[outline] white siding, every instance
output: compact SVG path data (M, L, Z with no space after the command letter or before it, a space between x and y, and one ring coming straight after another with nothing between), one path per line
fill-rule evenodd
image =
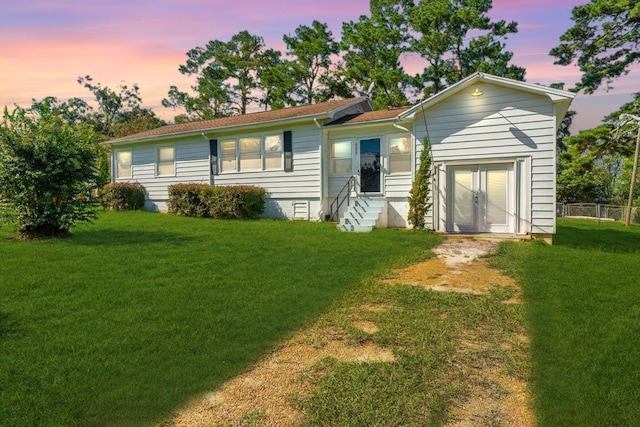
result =
M530 186L530 200L531 230L524 230L536 233L555 233L555 114L553 103L549 98L490 84L484 83L476 86L485 93L480 97L471 97L467 91L463 91L417 115L415 124L416 142L416 168L418 163L424 135L428 132L432 148L433 161L440 163L471 162L486 163L502 159L531 158L530 176L523 176L524 184Z
M215 185L256 185L265 188L269 198L278 199L320 199L321 171L320 153L321 131L314 124L306 126L299 126L283 129L277 131L292 130L293 172L287 172L283 170L271 170L224 173L214 176L213 180ZM219 141L227 137L234 137L247 135L251 133L237 133L232 135L226 134L216 134L215 138Z
M165 146L172 143L163 141L162 144L145 144L132 146L132 177L128 179L121 179L116 182L138 182L144 186L147 194L147 201L146 208L153 210L166 210L166 203L168 199L168 186L178 183L209 183L209 143L201 138L190 138L173 142L175 149L175 176L156 177L156 150L158 145ZM120 146L117 148L129 148Z

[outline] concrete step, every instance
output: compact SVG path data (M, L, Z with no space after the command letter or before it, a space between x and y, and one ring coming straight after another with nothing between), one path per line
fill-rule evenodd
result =
M369 232L375 227L385 206L385 201L382 199L372 199L359 198L350 200L346 210L340 219L338 226L339 230L350 232Z
M347 232L368 232L372 231L373 227L374 226L354 225L342 224L338 226L339 230Z

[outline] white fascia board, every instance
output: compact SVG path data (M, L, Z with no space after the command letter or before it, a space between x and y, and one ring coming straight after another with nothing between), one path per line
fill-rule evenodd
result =
M576 94L571 92L551 88L537 84L533 84L495 76L488 74L476 72L416 105L410 109L399 115L399 119L405 119L414 117L416 113L446 99L447 98L478 82L487 82L532 93L548 96L554 104L566 104L567 109Z

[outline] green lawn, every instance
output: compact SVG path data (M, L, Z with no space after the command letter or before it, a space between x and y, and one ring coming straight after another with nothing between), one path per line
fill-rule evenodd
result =
M640 426L640 225L623 228L620 223L560 220L553 246L538 244L505 244L495 262L515 276L524 288L527 322L532 336L533 388L536 412L540 426Z
M394 230L379 230L366 234L339 233L333 224L275 221L214 221L138 212L130 213L103 213L96 222L75 228L72 239L15 242L11 228L0 228L0 424L11 426L137 426L161 420L174 409L203 391L210 390L252 364L295 330L315 318L364 281L391 268L427 256L438 238L428 234Z

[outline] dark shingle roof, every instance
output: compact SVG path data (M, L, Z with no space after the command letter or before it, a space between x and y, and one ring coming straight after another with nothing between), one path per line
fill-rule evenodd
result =
M329 101L322 103L299 106L227 117L170 125L107 141L108 144L113 143L145 139L155 137L194 133L203 131L272 122L283 120L319 116L330 114L335 110L348 106L351 104L358 104L368 99L364 97Z

